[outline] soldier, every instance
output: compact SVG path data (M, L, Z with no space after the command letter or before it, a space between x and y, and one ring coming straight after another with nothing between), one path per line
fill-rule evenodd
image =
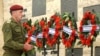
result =
M21 55L23 51L23 50L28 51L32 49L33 47L31 44L25 43L25 31L20 22L22 18L23 14L23 7L19 5L14 5L10 7L10 12L11 16L12 16L10 20L6 21L3 25L2 32L3 30L4 42L4 47L3 45L4 52L3 56L21 56Z

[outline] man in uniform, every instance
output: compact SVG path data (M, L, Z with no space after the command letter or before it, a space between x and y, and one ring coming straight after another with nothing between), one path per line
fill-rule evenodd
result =
M28 51L32 49L33 47L31 44L25 43L25 33L24 29L21 24L20 21L22 20L23 12L23 7L19 5L14 5L10 7L10 12L11 16L12 16L10 20L6 21L3 25L2 32L3 30L4 42L4 47L3 45L4 52L3 56L21 56L22 52L24 51Z

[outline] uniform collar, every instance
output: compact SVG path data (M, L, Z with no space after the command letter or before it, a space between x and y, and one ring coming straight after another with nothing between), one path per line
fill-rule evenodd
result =
M17 23L12 17L11 20L11 21Z
M12 17L11 20L12 22L20 24L20 22L16 22Z

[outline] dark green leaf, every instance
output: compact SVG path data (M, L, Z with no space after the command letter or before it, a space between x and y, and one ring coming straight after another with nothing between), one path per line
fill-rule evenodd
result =
M81 41L80 41L76 44L80 45L81 43Z
M32 26L31 23L32 25L32 21L31 18L28 22L29 27L30 26Z

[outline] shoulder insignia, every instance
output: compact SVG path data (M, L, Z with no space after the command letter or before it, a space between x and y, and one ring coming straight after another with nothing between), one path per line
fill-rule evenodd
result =
M9 32L10 32L10 29L7 29L4 31Z
M5 21L8 23L9 23L12 21L10 20Z

